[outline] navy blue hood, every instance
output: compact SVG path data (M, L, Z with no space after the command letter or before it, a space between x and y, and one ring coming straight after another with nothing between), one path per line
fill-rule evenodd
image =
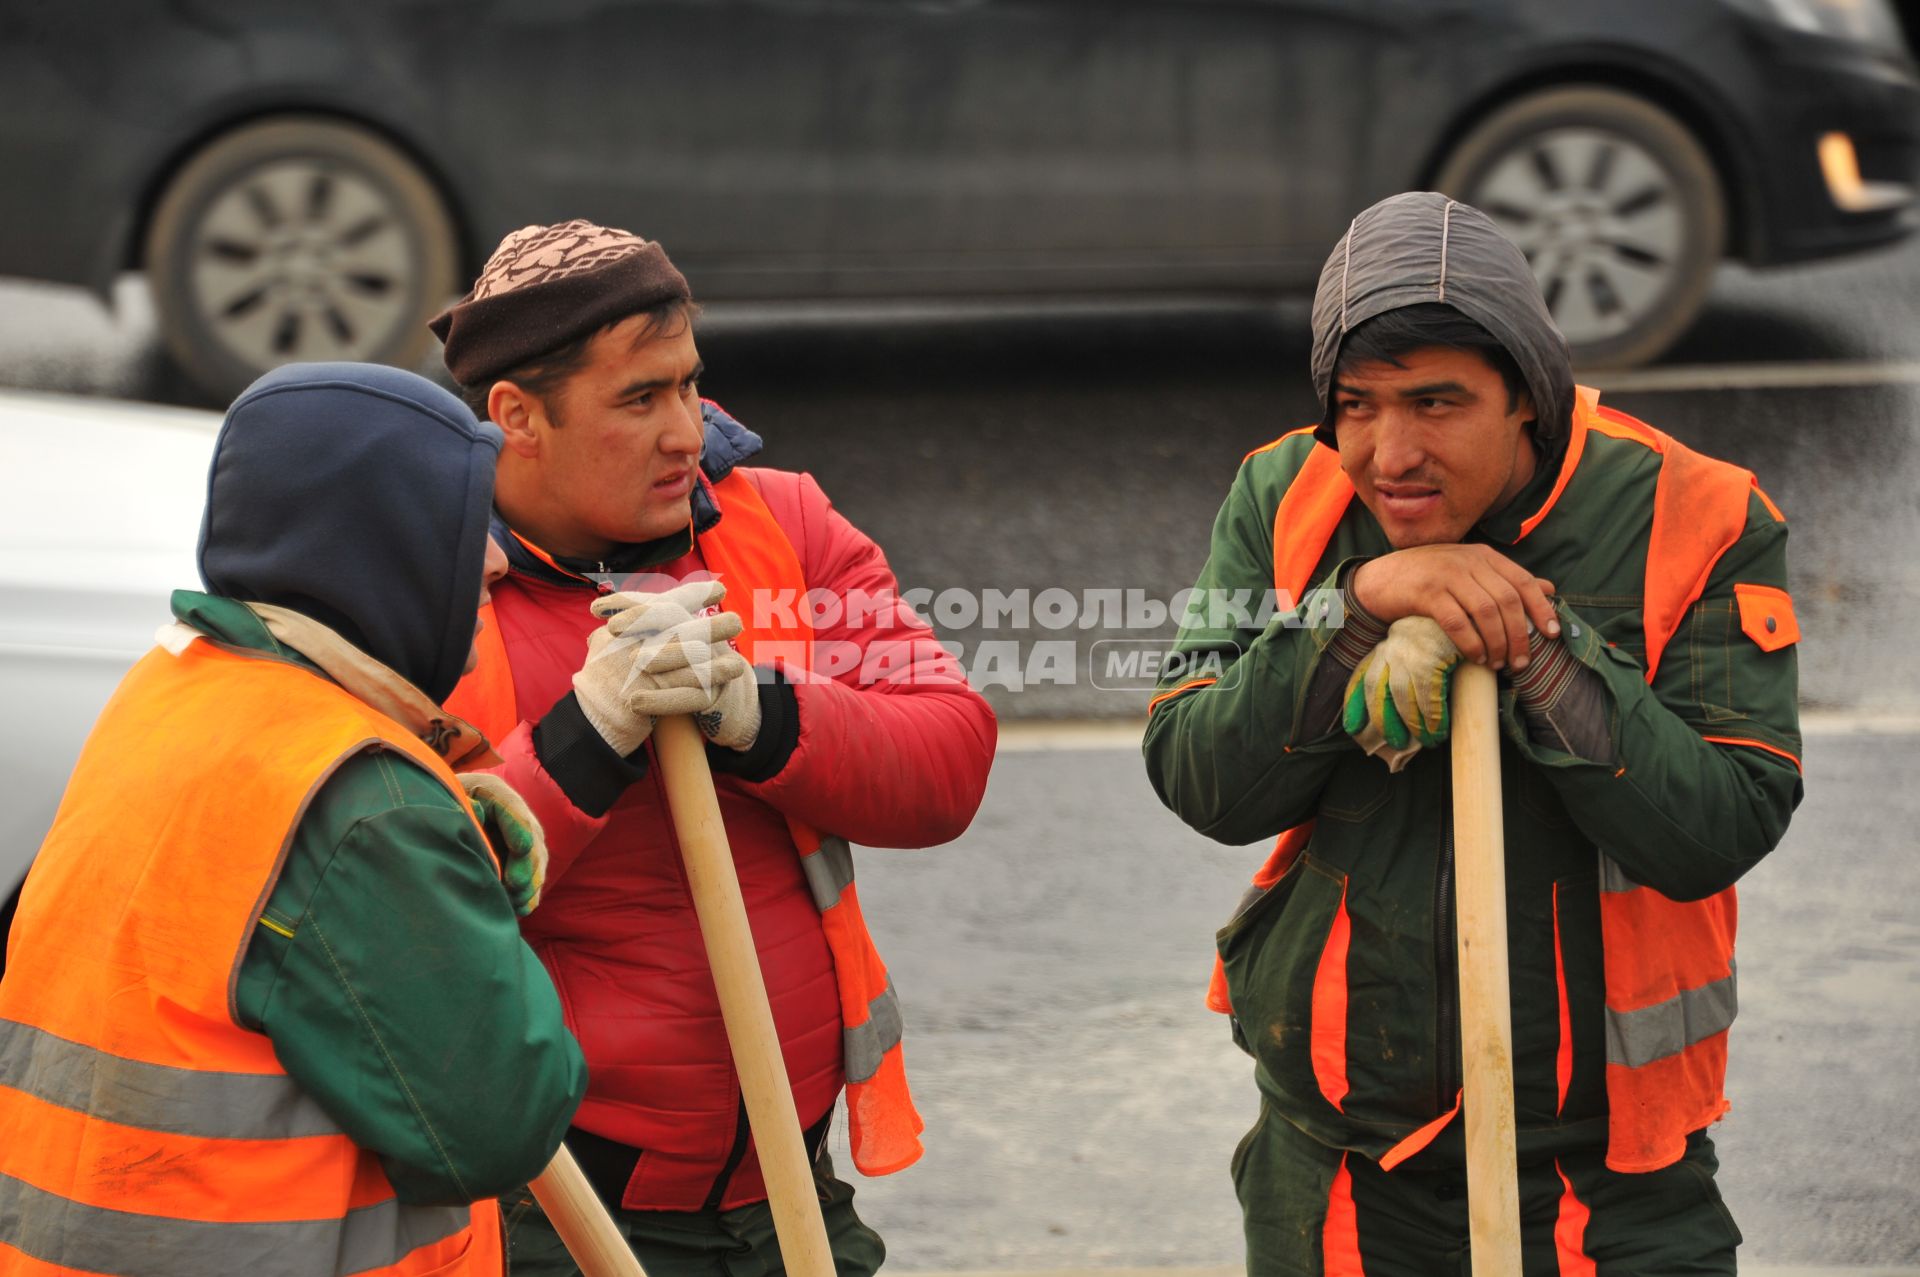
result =
M216 442L199 545L201 577L210 593L289 608L317 620L394 670L438 703L454 690L469 652L477 611L501 431L489 422L478 422L457 398L417 375L371 364L290 364L260 377L230 407Z

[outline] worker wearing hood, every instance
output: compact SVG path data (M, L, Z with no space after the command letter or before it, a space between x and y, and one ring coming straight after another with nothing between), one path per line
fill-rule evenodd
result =
M454 770L498 761L485 740L439 707L471 660L478 609L506 562L487 534L500 433L430 382L390 368L295 364L261 378L230 409L215 446L199 553L206 592L176 591L173 622L122 683L88 740L51 831L22 889L0 1000L0 1243L53 1270L107 1273L496 1274L503 1271L496 1195L545 1167L586 1087L585 1066L550 982L519 934L517 914L537 903L540 838L522 803L492 779L465 786Z
M1467 1242L1451 825L1448 691L1461 659L1499 674L1515 1095L1525 1271L1733 1272L1738 1232L1712 1184L1716 1161L1706 1128L1723 1114L1727 1034L1735 1013L1733 882L1777 844L1800 797L1793 604L1786 588L1784 520L1747 472L1700 455L1579 388L1524 258L1483 213L1436 194L1399 195L1361 212L1327 260L1315 299L1312 370L1323 418L1248 455L1227 497L1170 668L1187 672L1158 689L1143 749L1160 797L1191 826L1227 844L1278 839L1242 907L1222 931L1210 1006L1231 1013L1236 1040L1255 1058L1262 1114L1232 1159L1252 1272L1463 1272ZM1206 603L1248 589L1273 592L1280 610L1260 629Z

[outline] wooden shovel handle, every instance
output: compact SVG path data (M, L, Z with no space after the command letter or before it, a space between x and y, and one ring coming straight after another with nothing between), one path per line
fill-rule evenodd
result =
M643 1270L565 1145L560 1146L547 1168L529 1186L584 1277L645 1277Z
M653 740L756 1147L786 1271L794 1277L835 1277L834 1263L777 1033L705 752L705 740L689 717L672 715L656 722Z
M1462 662L1454 676L1451 732L1458 959L1470 1240L1473 1277L1521 1277L1521 1267L1499 735L1496 677L1490 669Z

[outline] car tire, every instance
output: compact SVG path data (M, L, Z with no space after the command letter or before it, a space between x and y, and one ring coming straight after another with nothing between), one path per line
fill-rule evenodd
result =
M1577 86L1537 93L1505 104L1470 129L1436 170L1435 188L1486 211L1526 252L1550 307L1580 367L1618 367L1645 363L1663 352L1690 327L1703 303L1726 243L1726 201L1713 161L1694 134L1670 114L1640 97L1601 86Z
M145 262L163 337L172 356L202 389L224 401L271 367L300 360L359 360L413 367L428 348L425 320L456 291L458 264L453 219L437 188L410 157L368 129L324 118L284 117L249 124L222 135L192 155L169 179L157 203L146 235Z

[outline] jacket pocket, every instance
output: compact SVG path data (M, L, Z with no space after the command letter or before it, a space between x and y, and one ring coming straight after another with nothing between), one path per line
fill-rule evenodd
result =
M1606 644L1631 656L1634 661L1644 666L1646 651L1644 628L1644 601L1638 594L1626 595L1562 593L1559 598L1577 615L1576 624L1593 626Z
M1246 906L1216 937L1242 1043L1276 1084L1291 1097L1338 1111L1345 1092L1346 877L1315 859L1309 850L1269 891Z

